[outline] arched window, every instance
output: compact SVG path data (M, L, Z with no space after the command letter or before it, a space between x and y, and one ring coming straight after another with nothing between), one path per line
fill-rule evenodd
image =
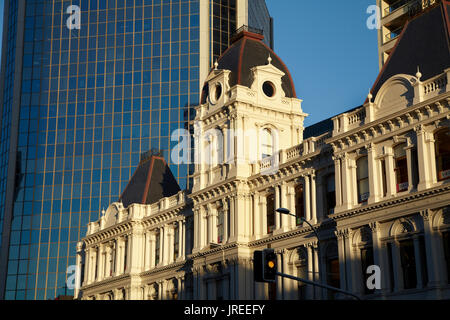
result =
M405 147L407 146L405 142L404 144L397 145L394 149L394 157L396 181L397 192L407 191L409 183L408 178L408 174L407 161Z
M335 184L335 178L333 174L326 176L326 203L327 207L326 208L326 212L328 215L334 213L334 210L336 205Z
M439 182L440 181L445 180L450 178L450 129L446 129L440 131L435 134L435 145L437 178Z
M302 223L301 218L305 218L304 201L304 189L303 184L300 184L295 187L295 207L296 221L296 225L298 226Z
M359 158L356 163L357 167L357 180L358 198L358 202L361 203L366 202L369 197L369 187L368 164L368 160L367 155L363 157Z
M224 212L223 207L221 204L217 209L218 215L217 223L217 227L218 233L217 232L218 237L217 242L219 244L223 243L224 239L224 220L225 216Z
M271 131L268 129L263 129L261 135L261 155L262 159L264 159L273 155L273 137Z
M275 228L275 197L274 193L272 193L267 196L266 201L266 207L267 213L266 211L267 219L267 233L272 233Z

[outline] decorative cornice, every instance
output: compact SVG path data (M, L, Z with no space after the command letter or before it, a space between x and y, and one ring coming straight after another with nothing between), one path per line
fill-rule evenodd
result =
M439 186L432 189L428 189L424 191L412 193L405 196L395 198L360 207L342 212L336 213L329 216L329 218L335 221L339 221L345 219L358 216L364 214L368 212L372 212L389 208L402 204L414 201L418 199L420 200L432 197L432 196L445 193L450 192L450 184L446 184Z

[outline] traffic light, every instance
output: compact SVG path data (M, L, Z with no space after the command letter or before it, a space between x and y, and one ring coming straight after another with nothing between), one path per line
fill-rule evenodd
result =
M254 278L255 282L275 282L277 269L277 258L275 253L273 249L266 249L263 251L254 251Z

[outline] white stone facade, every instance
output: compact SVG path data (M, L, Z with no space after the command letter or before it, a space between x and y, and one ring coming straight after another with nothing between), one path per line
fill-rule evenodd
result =
M253 69L253 85L249 88L241 86L227 87L230 70L214 70L208 77L210 96L206 103L196 108L198 125L196 150L199 163L195 165L194 186L191 194L182 193L149 206L135 205L125 208L119 203L112 204L101 220L90 224L86 236L78 247L78 266L84 270L82 288L76 291L76 297L83 299L312 299L346 298L327 291L280 278L275 285L255 283L253 279L253 251L271 247L278 253L278 267L281 272L336 286L354 292L367 299L450 299L449 250L450 214L450 185L447 153L450 134L450 69L425 82L420 81L420 75L397 75L385 83L374 98L362 107L333 118L334 129L320 136L303 139L303 120L307 115L301 110L301 100L285 97L281 84L282 72L270 64L270 57L267 64ZM381 290L367 290L365 270L370 264L381 267ZM318 230L320 241L316 238L312 229L294 217L274 213L280 207L287 208L299 217L303 217ZM256 138L238 133L256 131ZM264 93L263 84L273 87Z

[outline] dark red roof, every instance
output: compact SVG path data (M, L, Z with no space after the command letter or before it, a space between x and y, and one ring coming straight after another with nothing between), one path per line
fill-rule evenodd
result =
M157 202L164 197L169 197L175 195L181 190L170 169L162 157L152 156L150 158L142 160L119 199L123 204L125 208L134 203L141 204L152 204Z
M233 43L222 55L218 60L218 69L225 69L231 71L230 80L230 88L238 84L247 87L251 87L253 81L251 71L253 67L264 65L268 63L269 55L272 59L271 64L285 73L282 79L282 87L285 93L286 97L293 98L297 97L293 81L288 69L281 59L263 42L264 36L259 34L246 31L243 31L233 38ZM202 95L202 103L206 103L207 88L206 83Z

